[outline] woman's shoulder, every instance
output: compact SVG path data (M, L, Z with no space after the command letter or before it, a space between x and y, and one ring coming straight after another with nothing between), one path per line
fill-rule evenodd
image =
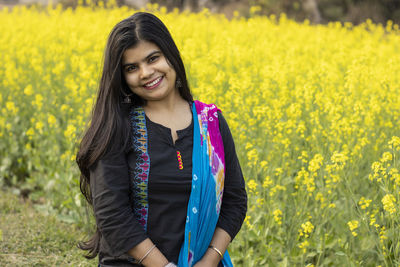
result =
M228 126L227 122L224 117L223 114L222 110L214 103L206 103L199 100L193 100L195 101L191 101L188 103L193 104L193 102L196 106L196 108L203 108L207 107L209 114L211 111L213 115L217 112L220 130L224 130L229 129Z

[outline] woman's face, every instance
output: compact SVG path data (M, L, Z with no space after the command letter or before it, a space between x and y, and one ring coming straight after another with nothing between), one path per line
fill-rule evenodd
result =
M158 46L153 43L145 41L141 41L133 47L126 50L123 55L122 62L123 73L127 84L133 93L139 96L146 101L155 101L166 100L174 95L175 91L176 72L170 65Z

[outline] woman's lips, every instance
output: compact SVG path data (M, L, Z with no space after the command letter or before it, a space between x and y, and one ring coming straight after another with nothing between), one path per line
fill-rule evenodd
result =
M163 78L163 76L160 77L148 83L143 86L144 88L150 90L155 88L162 82Z

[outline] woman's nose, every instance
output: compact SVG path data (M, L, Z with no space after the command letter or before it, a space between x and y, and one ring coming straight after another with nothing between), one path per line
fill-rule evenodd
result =
M154 73L154 69L151 66L147 65L143 65L141 68L140 76L141 74L141 79L145 79L149 77L152 77L150 76Z

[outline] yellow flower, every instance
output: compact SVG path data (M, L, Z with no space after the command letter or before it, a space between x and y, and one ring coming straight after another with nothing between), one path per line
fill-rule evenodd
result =
M62 112L65 112L68 108L69 107L65 104L62 104L60 109L61 109Z
M260 165L262 169L266 169L266 168L268 164L268 162L264 160L260 162Z
M8 101L7 103L6 101L6 106L7 110L9 110L10 111L15 109L15 106L13 102Z
M68 138L72 138L73 139L75 137L76 127L72 125L68 125L67 129L64 132L64 136Z
M270 189L270 193L269 194L271 197L275 195L276 192L281 191L286 191L286 187L285 187L281 185L276 185Z
M362 196L358 203L360 205L361 209L365 210L368 206L369 207L370 204L372 200L368 199L366 199L363 197Z
M307 151L302 151L301 154L302 155L297 158L301 160L302 160L303 163L307 163L308 158L308 154Z
M359 221L357 220L354 220L350 221L347 223L350 230L353 236L357 236L358 235L356 231L355 231L359 226Z
M259 157L258 158L258 153L256 149L253 149L248 152L247 153L248 160L250 165L256 165L258 161Z
M383 205L384 210L392 214L396 212L396 206L395 208L396 198L391 194L386 194L382 199L381 201Z
M298 246L301 250L302 248L303 253L306 253L307 249L308 246L309 248L309 244L310 245L308 240L305 240L298 245Z
M250 215L246 215L244 222L251 230L253 227L254 226L250 223L251 217Z
M26 136L27 135L29 139L32 139L32 137L35 133L34 129L33 128L29 128L26 132Z
M14 102L10 101L7 101L6 104L6 109L13 115L14 115L18 112L18 108L15 106Z
M37 121L35 125L35 129L38 129L36 130L41 131L42 130L44 125L43 126L43 122L39 121Z
M314 228L313 224L310 222L308 221L306 222L301 225L301 229L299 229L299 235L300 237L305 236L303 237L308 238L312 232L313 232Z
M50 126L54 126L56 124L56 120L57 121L55 116L50 114L48 117L48 123Z
M262 186L265 188L269 187L272 183L273 185L273 182L270 177L271 176L266 176L265 178Z
M273 214L275 222L279 225L283 224L282 223L282 214L283 214L281 210L279 209L277 209L273 211Z
M384 152L380 160L383 164L384 163L387 162L392 161L392 153L388 152Z
M383 240L385 240L389 237L386 236L386 230L385 226L382 226L382 227L379 234L380 235L380 239Z
M247 185L250 190L251 191L255 191L257 188L257 182L256 184L255 180L252 179L248 181L247 184Z
M320 170L321 164L322 166L323 159L322 155L318 154L316 154L313 159L309 162L308 170L311 172L316 172L319 168Z
M393 136L391 140L388 142L389 146L390 146L394 149L396 150L400 150L400 137L394 136Z
M321 205L321 209L322 208L326 207L326 199L322 193L320 192L318 192L315 197L316 202L317 201L320 201Z
M331 157L331 160L334 164L335 168L339 170L343 169L348 159L347 155L344 153L340 153L336 151L335 151Z
M298 173L295 179L296 183L296 184L305 186L306 189L309 194L311 194L316 189L315 185L314 176L311 176L309 172L304 169L304 166Z
M281 168L276 168L275 171L275 175L278 176L282 174L283 173L283 169Z
M38 109L42 109L41 108L43 104L43 96L41 94L37 94L35 95L35 99L33 102L32 100L32 104L36 106Z
M253 6L251 6L250 10L250 14L253 15L254 15L259 12L261 11L261 6L255 5Z
M263 198L257 198L256 202L258 207L260 207L265 203L265 199Z
M25 87L24 92L27 96L28 94L28 96L33 94L33 89L32 85L29 85Z

